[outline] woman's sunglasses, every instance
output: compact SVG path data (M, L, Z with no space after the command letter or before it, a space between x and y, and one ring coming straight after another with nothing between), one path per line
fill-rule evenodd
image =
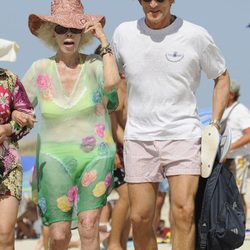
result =
M56 33L61 35L64 34L65 34L70 31L71 33L76 34L80 34L82 31L82 29L71 28L67 28L59 25L56 25L54 30L55 30Z
M156 2L161 3L162 3L166 0L156 0ZM149 3L153 0L143 0L144 2Z

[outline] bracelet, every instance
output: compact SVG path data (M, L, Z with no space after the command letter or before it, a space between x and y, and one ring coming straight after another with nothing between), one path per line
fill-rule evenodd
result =
M102 53L105 49L110 48L110 43L108 43L105 47L101 47L100 49L100 53Z
M211 120L209 124L210 125L214 125L218 127L220 130L221 126L220 121L215 119L213 120Z
M101 58L102 57L107 54L113 54L112 51L113 50L109 47L107 48L106 48L101 52L100 53Z
M9 123L11 127L12 132L10 133L14 133L15 129L16 122L13 120L12 119Z
M112 49L110 44L109 42L106 46L101 48L99 54L102 58L105 54L113 54L112 51Z

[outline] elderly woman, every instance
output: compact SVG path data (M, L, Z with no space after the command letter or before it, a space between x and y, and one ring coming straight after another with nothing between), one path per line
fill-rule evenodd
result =
M21 198L22 188L22 168L18 151L18 145L17 141L29 132L35 121L33 114L32 106L28 98L23 86L18 77L9 70L0 68L0 222L1 220L0 229L0 250L14 250L14 229L17 217L19 202ZM18 47L15 43L6 40L0 39L0 61L14 61ZM20 127L12 118L12 114L14 110L20 111L24 114L23 117L29 126Z
M41 118L38 136L37 149L37 172L38 204L42 216L43 224L49 226L50 234L50 249L67 249L71 234L71 228L78 222L78 228L81 240L82 249L99 249L98 227L101 208L106 204L107 197L111 189L114 157L116 148L111 135L111 128L108 110L114 110L118 104L117 90L112 87L116 85L120 79L117 67L108 41L102 28L106 19L102 16L86 15L82 4L80 0L53 0L51 7L51 16L33 14L29 16L29 25L30 31L48 45L56 50L56 54L50 58L37 60L26 73L23 81L29 97L32 103L39 106L41 113ZM80 54L80 48L88 43L95 36L101 43L101 56Z

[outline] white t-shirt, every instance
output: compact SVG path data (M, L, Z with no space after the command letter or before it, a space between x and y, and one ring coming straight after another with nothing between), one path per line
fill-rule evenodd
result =
M127 92L128 98L128 114L125 132L125 139L149 141L156 140L167 140L197 138L201 136L201 124L197 112L197 107L195 93L200 82L201 70L205 72L210 79L214 79L224 73L226 69L225 62L219 50L206 30L201 27L178 18L169 26L163 29L157 30L150 29L145 23L144 18L136 21L122 23L117 28L114 33L112 42L114 51L120 71L124 73L128 84Z
M228 107L225 111L222 118L222 121L227 118L227 121L226 126L227 126L231 129L232 137L232 143L233 143L239 139L243 134L243 130L249 128L250 128L250 113L247 107L246 108L243 104L236 102L232 105L232 106ZM248 144L240 148L232 151L228 154L227 158L235 158L238 156L245 156L250 154L250 145ZM229 115L230 109L232 112Z

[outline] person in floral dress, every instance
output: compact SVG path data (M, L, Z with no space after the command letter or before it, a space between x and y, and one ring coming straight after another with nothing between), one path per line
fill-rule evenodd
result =
M18 150L18 141L29 132L35 121L33 114L32 104L30 102L24 88L17 75L6 69L0 68L0 219L1 223L0 230L0 250L10 250L14 249L14 229L17 217L18 207L22 192L22 177L23 173ZM18 47L15 43L6 40L0 39L0 60L9 61L13 61ZM22 112L24 118L29 126L19 126L12 118L12 113L16 110Z
M112 51L102 28L106 19L102 16L86 15L80 0L53 0L51 7L51 16L33 14L29 16L29 28L32 33L57 51L55 56L34 62L25 75L23 81L31 102L39 107L41 114L37 145L37 179L38 205L41 213L43 224L49 226L50 236L50 249L67 249L71 234L70 230L78 224L78 230L80 234L82 249L99 249L99 240L98 227L101 208L106 204L107 198L112 189L113 164L116 148L112 138L109 112L115 109L118 104L117 90L112 87L119 82L120 78ZM101 56L80 54L80 48L93 38L94 36L100 41L102 48Z

